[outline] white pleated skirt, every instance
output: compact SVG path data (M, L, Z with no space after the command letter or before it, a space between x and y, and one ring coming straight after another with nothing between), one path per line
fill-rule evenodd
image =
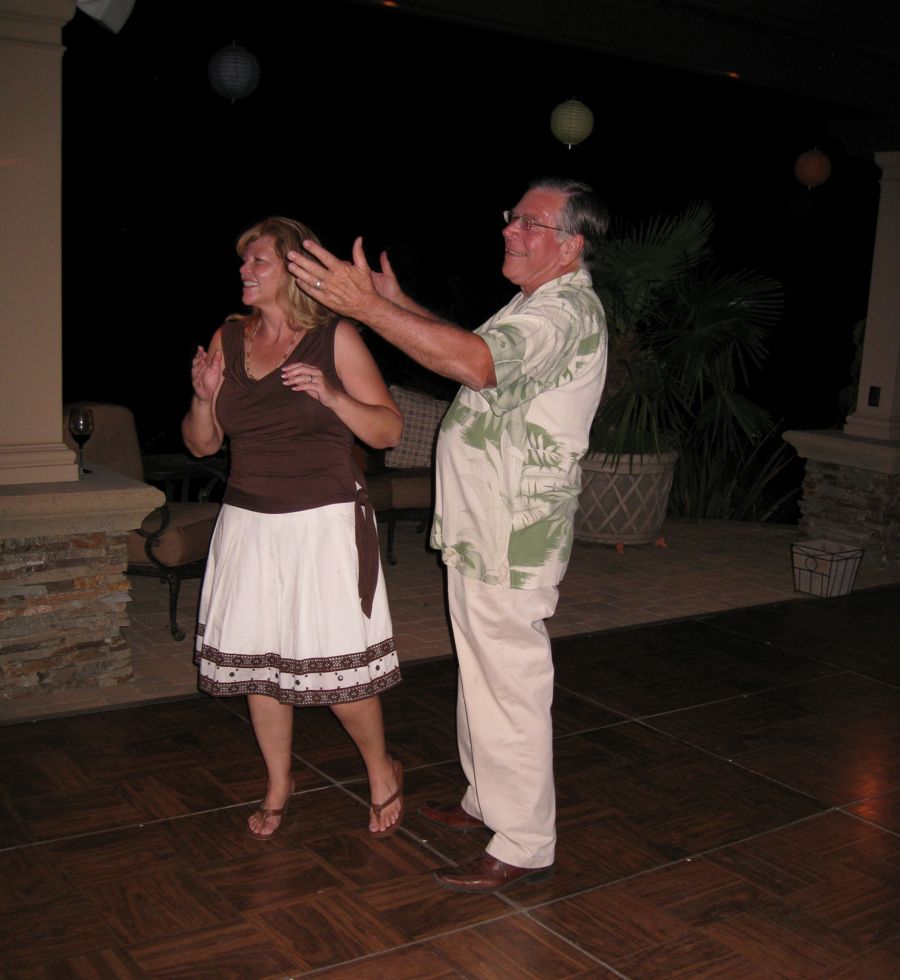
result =
M264 694L293 705L321 705L361 700L387 690L401 680L383 575L380 567L371 618L363 614L358 593L358 568L353 503L342 503L286 514L263 514L223 504L212 540L202 588L195 645L200 690L214 696Z

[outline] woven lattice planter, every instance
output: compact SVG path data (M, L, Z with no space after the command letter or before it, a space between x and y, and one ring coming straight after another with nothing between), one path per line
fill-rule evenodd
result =
M668 499L672 484L677 453L673 451L658 455L624 456L615 465L603 462L603 455L587 456L583 461L583 483L575 525L575 537L580 540L616 544L636 544L651 543L659 537L666 512Z

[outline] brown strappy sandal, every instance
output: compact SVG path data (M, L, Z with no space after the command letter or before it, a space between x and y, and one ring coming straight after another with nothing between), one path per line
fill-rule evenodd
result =
M371 803L371 811L377 820L381 812L399 799L400 803L400 810L397 820L389 827L383 830L370 831L371 836L381 839L391 837L399 830L403 820L404 814L403 787L403 764L396 760L392 760L394 773L398 783L398 788L387 800L379 804Z
M270 817L282 817L282 822L271 833L265 834L261 834L253 831L248 824L245 827L247 835L257 840L264 841L270 840L276 835L283 825L284 821L284 815L287 811L289 802L295 790L295 783L292 781L291 791L283 806L278 809L269 809L265 808L261 805L256 809L255 814L261 815L264 826L266 820Z

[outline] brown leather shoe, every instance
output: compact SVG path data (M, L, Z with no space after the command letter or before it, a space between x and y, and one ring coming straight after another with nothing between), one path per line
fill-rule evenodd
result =
M455 831L466 831L476 829L485 829L485 825L482 820L469 814L459 803L440 803L432 801L428 801L419 808L419 814L428 820Z
M443 869L435 872L435 878L443 887L462 892L487 892L500 890L518 881L536 882L550 877L554 870L554 865L537 868L522 868L505 863L484 852L478 859L456 867Z

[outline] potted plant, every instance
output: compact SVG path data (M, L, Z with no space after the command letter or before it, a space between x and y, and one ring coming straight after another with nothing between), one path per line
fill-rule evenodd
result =
M610 341L610 357L606 388L591 431L590 451L584 461L584 482L575 532L579 539L620 544L651 542L659 536L673 482L684 513L702 514L703 501L681 499L692 496L689 488L710 486L699 474L718 474L722 480L773 428L767 413L741 393L750 366L759 366L765 354L764 335L781 313L781 290L777 282L748 271L725 274L714 264L709 247L714 221L711 205L697 202L678 216L654 219L636 227L613 232L592 269L594 285L606 309Z

